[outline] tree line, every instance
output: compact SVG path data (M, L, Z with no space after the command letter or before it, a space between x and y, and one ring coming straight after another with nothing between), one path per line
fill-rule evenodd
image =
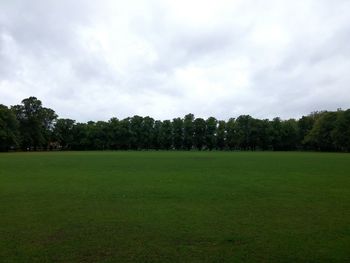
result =
M226 120L218 120L213 117L207 119L197 118L192 114L188 114L181 118L175 118L171 120L156 120L150 117L133 116L124 119L112 118L108 121L102 121L82 123L69 119L59 118L53 109L43 107L42 102L33 96L23 100L21 104L9 107L0 104L0 151L20 150L121 150L258 150L290 151L295 150L332 151L350 152L350 110L324 111L314 112L297 120L293 119L283 120L277 117L271 120L254 118L249 115L244 115Z

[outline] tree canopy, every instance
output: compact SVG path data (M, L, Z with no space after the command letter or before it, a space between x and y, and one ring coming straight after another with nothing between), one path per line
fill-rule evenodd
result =
M271 120L265 119L256 119L249 115L242 115L225 121L210 117L206 119L196 117L190 113L182 117L178 117L171 120L156 120L151 117L134 116L123 119L112 118L108 121L90 121L86 123L79 123L74 120L58 118L54 110L43 107L42 102L33 96L23 100L20 104L9 107L0 104L0 151L17 150L47 150L51 149L66 150L190 150L266 150L283 151L298 150L335 151L350 152L350 109L344 110L314 112L297 120L293 119L283 120L277 117Z

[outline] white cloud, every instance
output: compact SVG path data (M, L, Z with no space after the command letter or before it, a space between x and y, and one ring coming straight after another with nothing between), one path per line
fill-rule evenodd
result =
M199 1L195 0L163 1L158 0L142 1L83 1L5 0L0 2L0 103L11 105L19 103L24 97L37 96L47 106L53 108L60 116L73 118L81 121L107 119L113 116L122 118L136 114L165 119L181 116L189 112L201 117L213 116L226 119L241 114L249 114L262 118L280 116L285 118L297 117L315 110L333 110L339 107L349 108L350 95L349 82L350 54L348 46L350 29L350 2L341 0L331 2L324 0L289 1L273 0L263 1L243 0Z

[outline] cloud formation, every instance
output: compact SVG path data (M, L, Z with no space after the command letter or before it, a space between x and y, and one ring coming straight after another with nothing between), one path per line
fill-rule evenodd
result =
M161 0L138 1L86 0L69 1L31 0L3 0L0 4L0 103L8 105L18 104L24 97L35 96L42 100L45 106L53 108L62 117L69 117L79 121L96 120L106 120L114 116L122 118L136 114L163 119L178 117L190 112L200 117L214 116L221 119L247 114L261 118L280 116L284 118L297 117L315 110L334 110L338 108L350 108L350 50L348 46L350 38L350 2L343 0L328 1L322 0L289 1L279 0L258 1L248 0L220 0L216 1L202 0L179 1Z

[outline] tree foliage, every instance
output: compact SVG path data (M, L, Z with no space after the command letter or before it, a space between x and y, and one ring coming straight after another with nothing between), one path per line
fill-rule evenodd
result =
M0 151L7 151L11 149L12 148L16 148L19 144L19 124L14 113L7 106L0 104Z
M23 100L21 105L16 105L11 108L15 114L19 123L20 138L21 144L21 149L30 149L45 148L49 147L51 141L51 137L55 122L57 116L53 110L42 106L42 102L35 97L30 97Z
M277 117L272 120L265 119L261 120L248 115L243 115L227 120L218 120L213 117L207 119L197 118L192 114L187 114L182 118L178 117L171 120L155 120L149 116L143 117L137 115L123 119L112 118L108 121L78 123L70 119L57 119L55 112L51 109L43 107L41 101L33 96L23 100L21 104L9 108L0 104L0 151L6 151L20 148L24 150L50 149L73 150L190 150L282 150L286 151L294 150L339 151L350 152L350 109L334 111L314 112L297 120L293 119L283 120Z

